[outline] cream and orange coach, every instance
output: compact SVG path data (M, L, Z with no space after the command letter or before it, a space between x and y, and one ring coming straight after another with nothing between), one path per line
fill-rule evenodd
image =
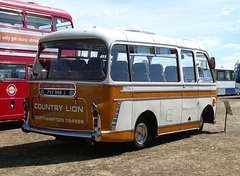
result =
M145 32L133 31L124 31L98 28L82 29L81 30L73 29L56 32L45 36L40 39L38 53L36 57L29 86L30 94L25 102L26 118L22 129L26 132L33 132L62 137L77 137L98 142L131 142L136 149L145 147L151 137L188 130L202 130L204 123L215 123L216 97L216 84L213 77L214 58L210 59L206 50L196 43L192 41L164 37Z

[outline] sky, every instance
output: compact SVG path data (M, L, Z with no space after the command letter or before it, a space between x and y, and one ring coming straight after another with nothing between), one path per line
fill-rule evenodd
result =
M152 32L156 34L169 37L187 39L197 41L205 47L211 57L215 57L217 67L234 68L235 63L240 62L240 0L166 0L85 0L21 0L19 1L29 2L29 1L48 6L63 9L69 12L73 19L74 27L77 28L90 28L94 26L105 28L109 28L125 30L129 29Z

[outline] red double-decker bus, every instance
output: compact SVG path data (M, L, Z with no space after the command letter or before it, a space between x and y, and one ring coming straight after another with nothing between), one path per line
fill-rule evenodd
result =
M24 115L23 102L25 97L27 97L29 92L28 87L28 81L31 70L37 50L38 41L44 34L65 29L73 28L72 18L69 13L64 10L49 7L36 4L37 3L29 3L12 0L0 0L0 121L24 119Z

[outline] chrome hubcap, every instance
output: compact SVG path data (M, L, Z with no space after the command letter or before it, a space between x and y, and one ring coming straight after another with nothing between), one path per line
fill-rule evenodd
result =
M200 119L199 130L202 126L203 124L203 117L201 115Z
M147 138L148 132L146 124L142 123L139 123L137 127L136 126L135 138L137 143L140 144L144 144Z

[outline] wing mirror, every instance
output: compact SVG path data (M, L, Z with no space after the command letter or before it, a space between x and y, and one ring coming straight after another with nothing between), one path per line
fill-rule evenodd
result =
M215 69L215 58L213 57L211 57L210 62L210 67L211 69Z

